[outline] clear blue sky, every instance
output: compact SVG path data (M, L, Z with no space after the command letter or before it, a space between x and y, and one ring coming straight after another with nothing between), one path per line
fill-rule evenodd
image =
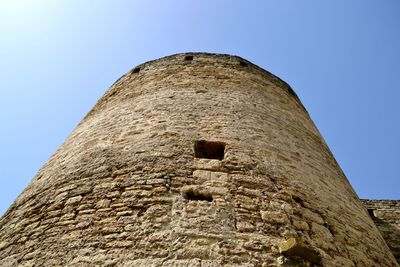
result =
M399 0L373 1L365 0L305 1L273 1L195 0L167 1L104 1L66 0L62 1L0 0L0 215L6 210L39 169L62 143L97 100L116 79L136 65L145 61L180 52L199 51L234 54L239 55L270 71L289 83L298 94L360 198L400 199L399 167L400 139L400 85L400 4Z

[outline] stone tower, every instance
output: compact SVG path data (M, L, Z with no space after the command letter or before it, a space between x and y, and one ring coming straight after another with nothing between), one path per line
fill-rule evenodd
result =
M0 224L0 266L269 266L399 266L295 93L286 83L270 73L239 57L200 53L174 55L142 64L120 78L99 101L63 144L42 168L2 218Z

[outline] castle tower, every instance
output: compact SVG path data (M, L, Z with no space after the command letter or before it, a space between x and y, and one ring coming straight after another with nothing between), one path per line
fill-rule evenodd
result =
M142 64L120 78L106 93L33 179L0 221L0 266L292 266L398 266L376 227L341 170L297 96L287 84L268 72L239 57L200 53L174 55Z

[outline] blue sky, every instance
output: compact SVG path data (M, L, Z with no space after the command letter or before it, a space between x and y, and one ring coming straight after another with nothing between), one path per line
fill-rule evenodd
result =
M399 108L400 90L400 2L396 0L377 1L339 0L332 1L308 0L299 1L179 0L128 1L42 0L0 0L0 207L0 214L4 213L38 170L63 142L79 122L112 83L131 68L143 62L179 52L198 51L234 54L245 58L275 74L290 84L299 96L360 198L400 199L399 161L400 141Z

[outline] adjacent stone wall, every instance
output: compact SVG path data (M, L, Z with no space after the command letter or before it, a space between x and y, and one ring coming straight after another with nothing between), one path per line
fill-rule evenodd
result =
M392 251L398 262L400 263L400 200L367 200L363 199L362 201L366 207L371 217L375 223L385 240L389 247Z
M175 55L140 65L119 79L101 99L65 142L42 168L0 221L0 266L261 266L398 266L379 232L342 172L300 101L288 85L268 72L239 57L198 53Z

